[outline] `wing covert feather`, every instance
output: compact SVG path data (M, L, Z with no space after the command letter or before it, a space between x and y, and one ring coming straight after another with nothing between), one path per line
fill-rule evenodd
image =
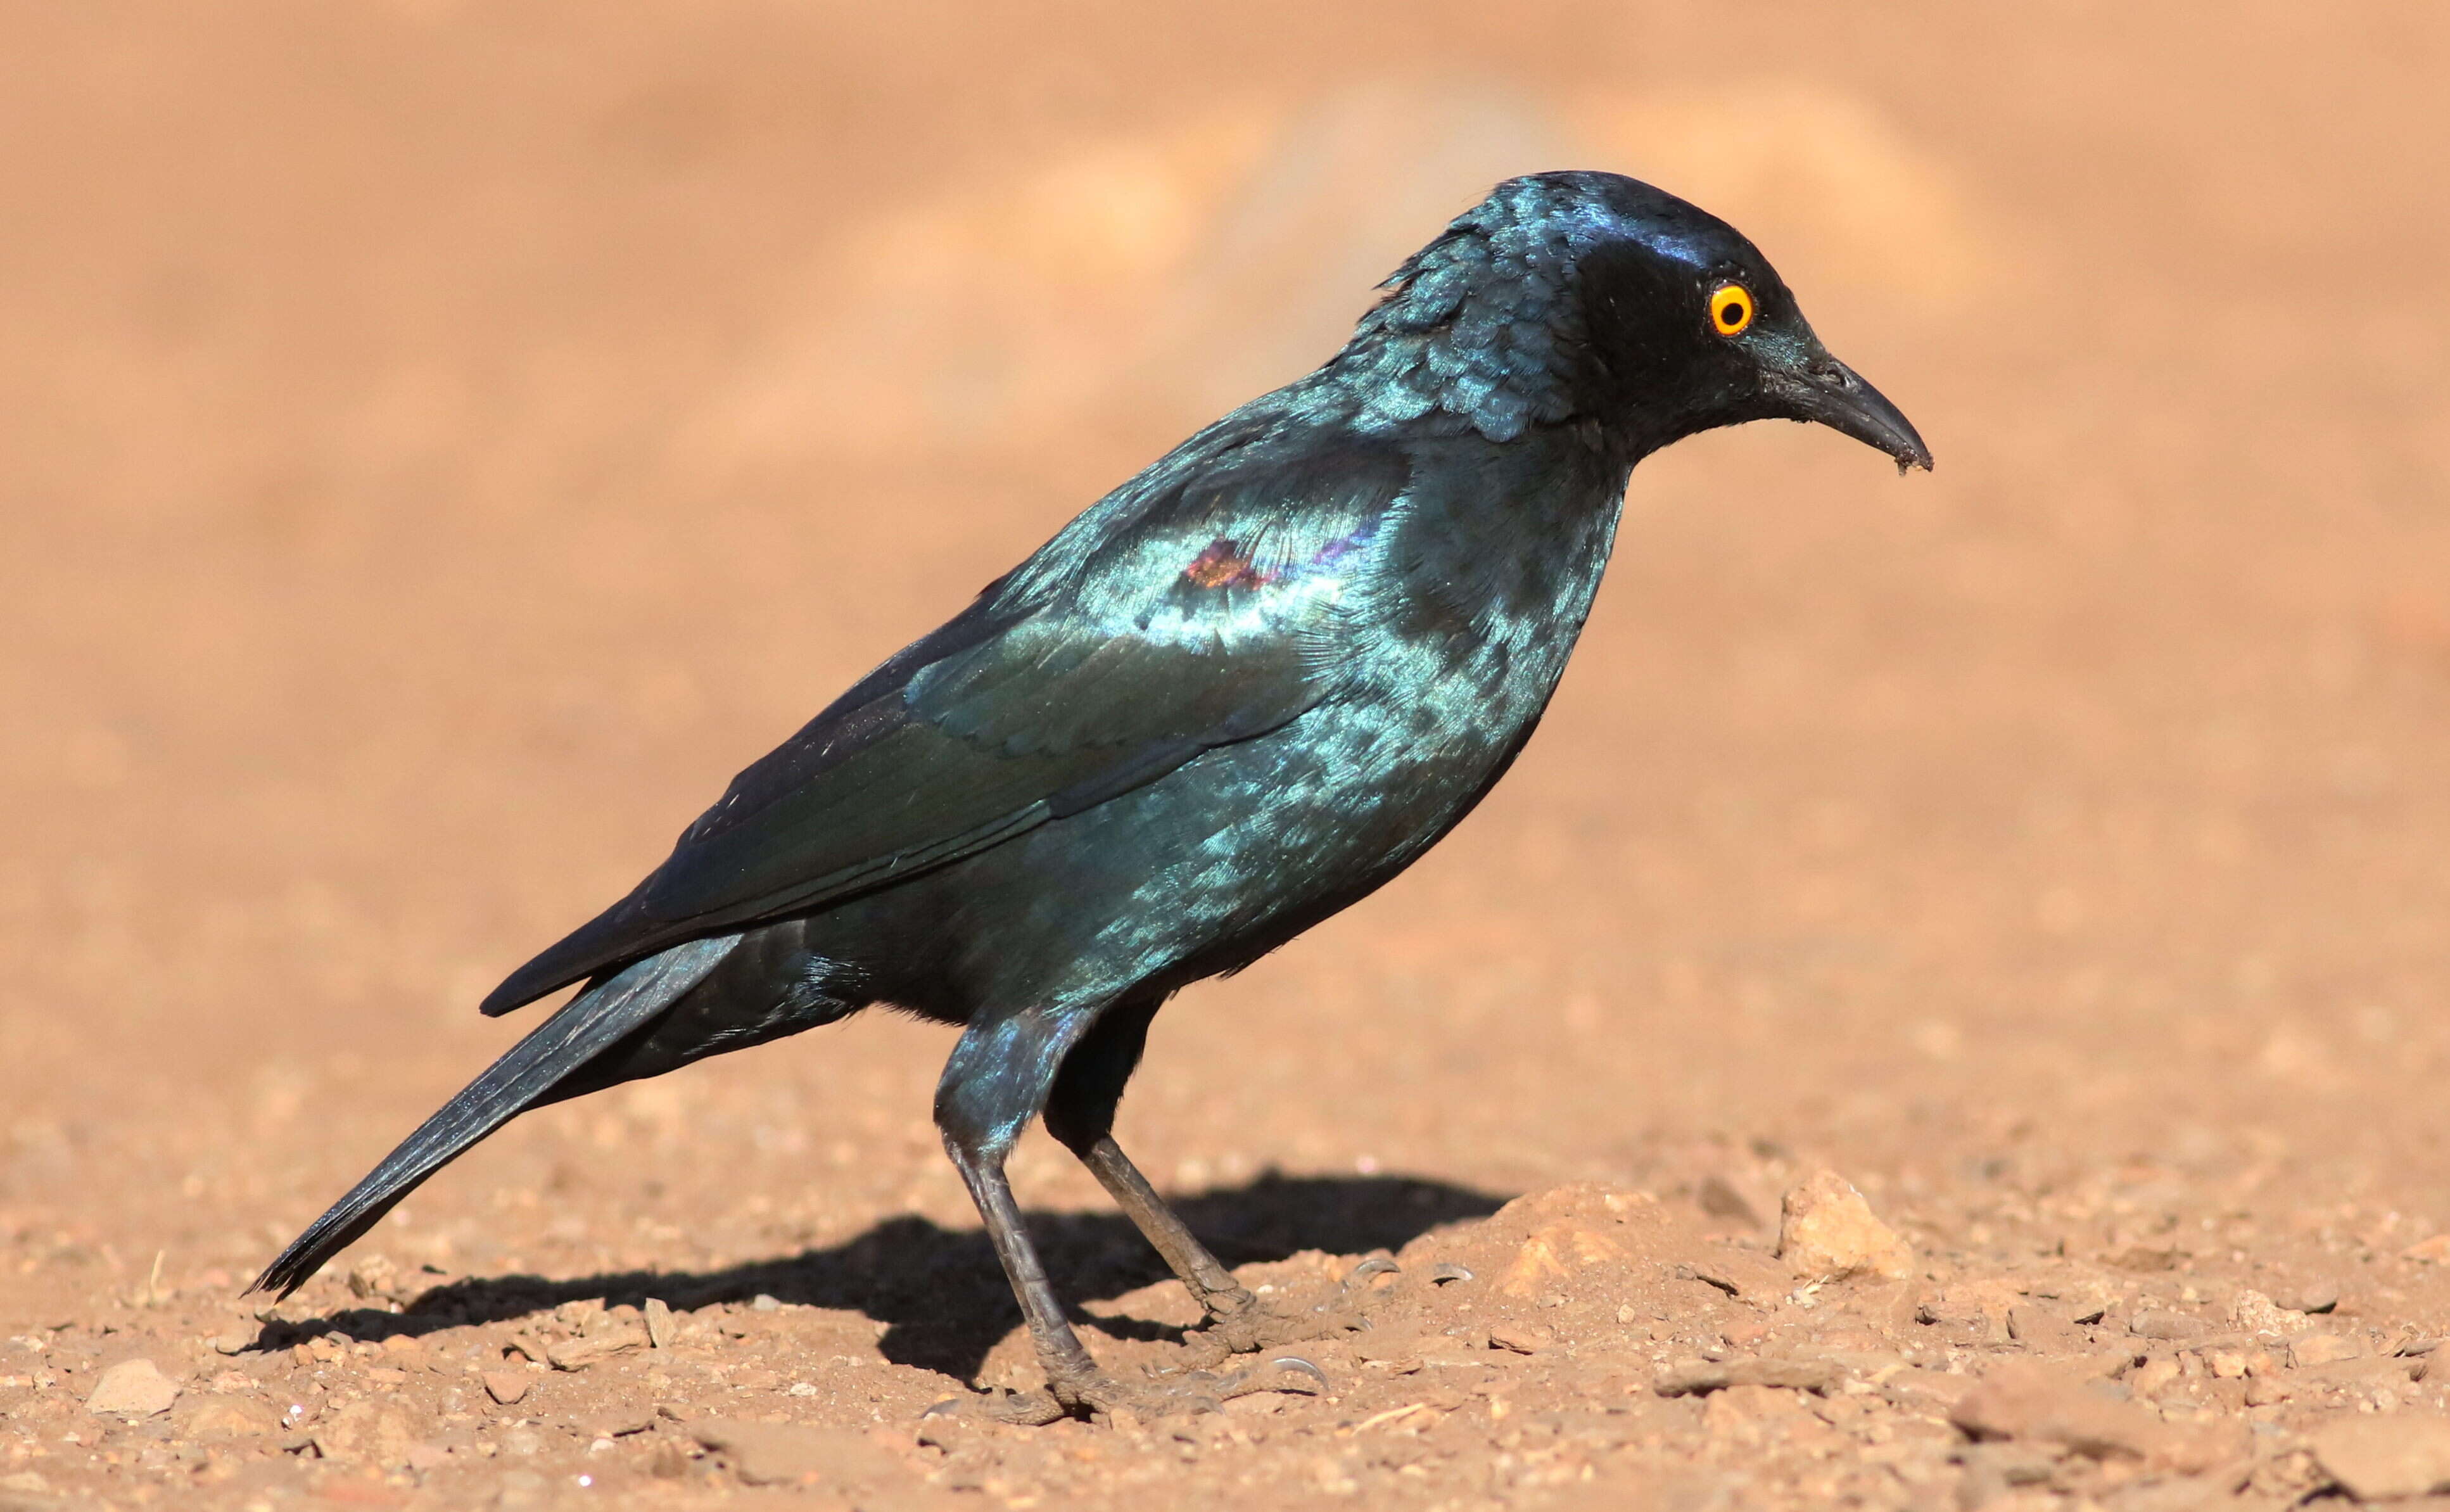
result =
M1334 692L1339 606L1348 578L1406 484L1406 462L1390 450L1355 448L1285 467L1248 466L1136 503L1118 491L943 628L908 647L733 782L724 798L684 831L671 855L627 898L514 974L482 1005L490 1015L689 938L807 910L958 858L1154 781L1207 749L1277 729Z

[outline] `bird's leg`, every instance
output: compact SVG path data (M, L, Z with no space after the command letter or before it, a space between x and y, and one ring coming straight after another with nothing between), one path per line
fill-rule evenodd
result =
M1043 1113L1047 1131L1084 1163L1212 1319L1222 1321L1256 1307L1256 1301L1167 1206L1112 1136L1112 1126L1120 1096L1142 1054L1149 1025L1163 999L1152 998L1124 1001L1106 1012L1067 1054L1050 1090Z
M1195 1235L1163 1200L1110 1134L1074 1151L1155 1249L1213 1321L1222 1324L1256 1309L1259 1302Z
M1052 1411L1040 1413L1033 1404L1013 1414L1025 1420L1051 1422L1066 1413L1081 1391L1098 1378L1098 1367L1066 1319L1040 1258L1023 1227L1004 1172L1002 1152L987 1153L970 1149L948 1134L946 1149L980 1212L989 1236L1021 1308L1036 1355L1048 1377Z
M1147 1030L1162 998L1121 1002L1104 1014L1066 1055L1043 1110L1047 1131L1080 1158L1211 1319L1211 1335L1235 1353L1332 1334L1348 1324L1350 1309L1332 1305L1297 1313L1274 1313L1226 1268L1168 1206L1113 1136L1112 1124L1122 1092L1142 1053Z
M972 1196L1022 1311L1039 1360L1048 1378L1047 1392L1022 1394L997 1413L1015 1422L1044 1423L1068 1415L1129 1408L1145 1416L1213 1408L1224 1399L1256 1390L1282 1389L1287 1383L1244 1372L1223 1379L1201 1372L1169 1384L1127 1385L1101 1371L1065 1317L1014 1199L1003 1169L1012 1145L1032 1115L1044 1106L1059 1064L1095 1018L1091 1011L1032 1010L999 1020L972 1025L958 1043L939 1085L935 1114L949 1155ZM1319 1376L1315 1367L1294 1361L1286 1367Z
M1223 1345L1225 1353L1246 1353L1334 1335L1356 1326L1358 1296L1371 1277L1395 1269L1384 1258L1365 1262L1322 1301L1312 1306L1280 1310L1268 1306L1236 1280L1176 1216L1110 1134L1076 1152L1207 1313L1211 1324L1203 1336Z

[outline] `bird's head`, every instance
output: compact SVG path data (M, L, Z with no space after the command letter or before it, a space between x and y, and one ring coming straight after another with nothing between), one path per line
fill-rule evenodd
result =
M1389 378L1393 396L1372 406L1383 412L1446 410L1502 440L1533 422L1591 419L1642 453L1706 429L1771 417L1822 423L1880 450L1905 468L1932 466L1931 454L1906 417L1820 343L1780 277L1745 236L1698 207L1639 181L1606 172L1556 172L1507 181L1400 269L1345 353Z

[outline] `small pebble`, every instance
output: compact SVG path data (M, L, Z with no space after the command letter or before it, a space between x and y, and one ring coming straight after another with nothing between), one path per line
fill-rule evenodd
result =
M1908 1244L1875 1215L1858 1190L1833 1172L1821 1171L1789 1191L1783 1200L1778 1253L1795 1275L1807 1280L1833 1280L1866 1275L1902 1281L1913 1274L1914 1255Z
M2344 1334L2326 1332L2305 1334L2292 1341L2289 1347L2292 1364L2299 1368L2338 1363L2362 1358L2369 1352L2362 1342Z
M2312 1314L2328 1313L2337 1308L2341 1297L2341 1289L2335 1281L2312 1280L2291 1287L2273 1290L2271 1299L2278 1307L2302 1313Z
M123 1362L105 1370L86 1402L87 1411L98 1416L116 1415L134 1419L167 1411L180 1392L177 1385L168 1379L150 1359L137 1359Z
M2246 1332L2283 1338L2305 1331L2311 1325L2304 1313L2281 1307L2270 1298L2253 1289L2244 1289L2238 1292L2232 1307L2232 1316L2238 1328Z
M1691 1363L1669 1369L1658 1379L1653 1387L1662 1396L1699 1396L1745 1386L1791 1389L1825 1394L1839 1387L1844 1373L1831 1362L1798 1359L1745 1359L1733 1361Z

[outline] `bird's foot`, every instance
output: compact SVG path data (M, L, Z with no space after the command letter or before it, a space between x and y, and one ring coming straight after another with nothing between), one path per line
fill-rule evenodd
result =
M1324 1296L1307 1306L1270 1306L1243 1289L1209 1299L1210 1323L1198 1336L1223 1345L1228 1353L1246 1353L1327 1337L1363 1326L1361 1304L1375 1277L1397 1273L1400 1268L1390 1259L1376 1257L1362 1261Z
M1218 1411L1226 1401L1264 1391L1290 1391L1314 1395L1328 1390L1327 1377L1313 1363L1293 1356L1283 1356L1262 1365L1221 1375L1204 1370L1169 1378L1128 1381L1093 1368L1056 1376L1044 1390L1006 1394L974 1404L978 1411L994 1421L1023 1425L1044 1425L1071 1416L1111 1423L1123 1413L1144 1423L1163 1417ZM973 1403L945 1403L930 1411L968 1410Z

